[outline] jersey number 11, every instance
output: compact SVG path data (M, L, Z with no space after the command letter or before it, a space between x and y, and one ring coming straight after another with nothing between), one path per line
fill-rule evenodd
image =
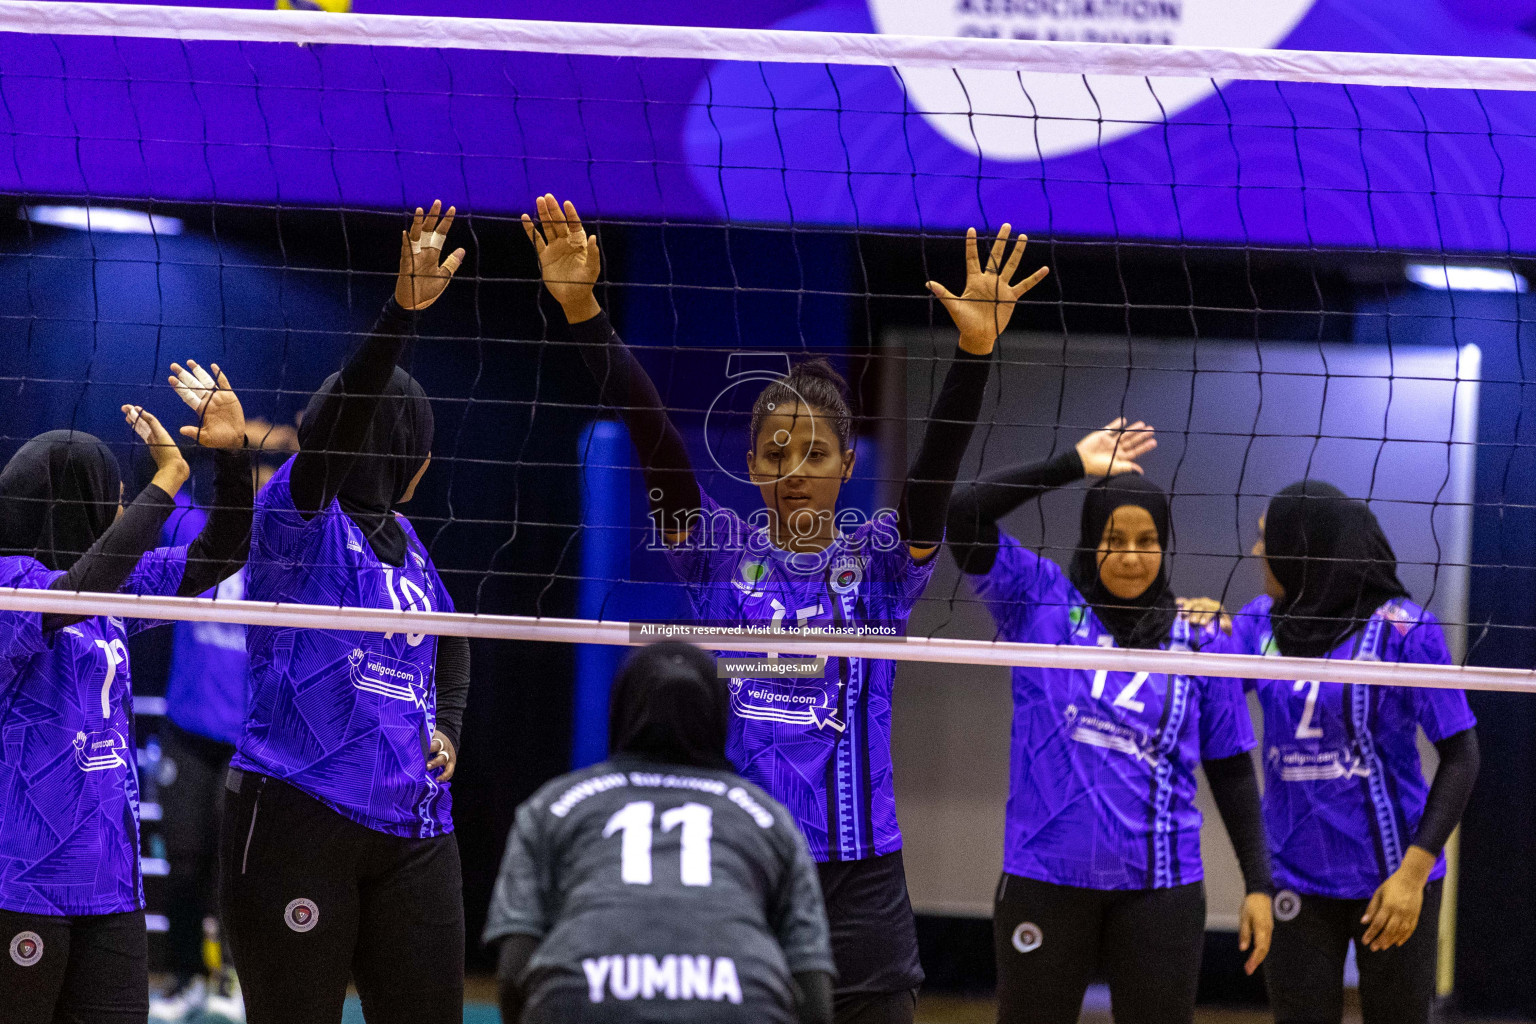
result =
M706 805L691 802L662 812L660 819L661 830L667 833L680 826L680 865L681 881L684 886L710 886L712 882L711 850L712 830L712 809ZM655 808L653 801L636 801L627 804L611 816L603 830L604 839L621 832L621 878L626 884L651 885L653 880L652 859L653 827Z

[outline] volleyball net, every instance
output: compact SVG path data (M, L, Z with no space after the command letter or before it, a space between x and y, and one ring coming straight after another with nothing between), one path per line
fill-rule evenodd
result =
M61 426L92 432L138 463L117 408L134 401L176 420L165 365L189 357L223 366L260 430L289 431L314 388L344 360L389 294L407 212L439 198L459 214L448 243L469 256L407 355L437 413L432 465L408 511L459 611L292 606L237 601L3 591L0 608L611 645L639 644L692 615L649 515L634 446L586 371L518 221L546 191L571 200L603 246L598 298L652 377L687 443L703 490L746 517L763 503L745 462L755 396L802 358L825 355L850 383L855 464L839 508L867 518L894 507L954 346L955 328L924 282L962 288L968 226L989 237L1005 222L1030 238L1023 265L1052 269L1009 323L959 487L1001 466L1059 455L1116 417L1152 423L1160 446L1141 465L1172 497L1174 590L1237 609L1262 590L1261 561L1250 552L1269 497L1307 476L1369 501L1396 549L1403 584L1444 623L1460 667L1404 666L1007 643L945 552L903 638L711 637L729 650L870 656L973 665L1036 665L1496 689L1536 687L1529 671L1472 666L1525 643L1536 582L1536 466L1527 416L1527 273L1536 242L1536 60L938 37L915 5L836 6L799 28L745 30L0 0L0 188L12 208L0 251L3 445ZM1026 504L1002 522L1024 544L1065 565L1077 548L1079 485Z

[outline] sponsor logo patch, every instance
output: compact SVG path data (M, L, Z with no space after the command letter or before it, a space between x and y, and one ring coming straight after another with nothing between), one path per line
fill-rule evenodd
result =
M1011 940L1014 948L1022 954L1030 953L1040 948L1043 943L1043 932L1039 926L1031 922L1023 922L1014 929Z
M284 910L284 921L290 929L298 933L305 933L311 931L318 923L319 913L317 905L312 901L306 898L299 898L290 902Z
M14 936L9 945L10 958L20 967L29 967L36 965L42 958L44 950L44 944L42 939L37 933L30 931L23 931Z
M1276 919L1283 922L1293 921L1299 914L1301 909L1301 898L1297 892L1286 889L1277 893L1273 900L1273 911Z

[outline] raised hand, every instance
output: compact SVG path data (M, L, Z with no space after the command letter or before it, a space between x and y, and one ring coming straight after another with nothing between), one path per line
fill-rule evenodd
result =
M1125 417L1118 417L1102 428L1087 435L1077 443L1076 450L1083 464L1085 475L1091 477L1104 477L1129 472L1144 473L1137 460L1157 447L1153 428L1140 420L1128 425Z
M199 418L199 426L181 426L179 434L203 446L218 449L236 449L246 444L246 423L241 403L217 364L212 364L211 373L189 358L185 368L175 362L171 364L172 375L168 379L177 394Z
M1028 237L1020 235L1005 263L1003 259L1012 225L1004 224L993 243L986 268L981 267L975 228L967 229L967 277L964 292L957 297L936 281L928 281L927 287L941 302L959 329L961 348L973 354L989 354L1012 315L1016 302L1048 275L1048 268L1043 266L1017 284L1010 283L1019 266Z
M425 309L440 297L465 258L465 249L455 249L440 265L441 251L455 217L455 208L451 206L440 218L441 202L435 199L430 210L424 213L420 207L416 208L409 231L403 231L395 296L396 301L402 308L416 310Z
M121 409L127 422L134 432L147 446L156 469L152 482L167 493L173 496L190 475L190 470L174 441L157 418L139 405L122 405Z
M538 256L543 283L565 312L568 322L577 323L590 319L601 312L593 294L593 288L599 275L601 259L596 238L586 233L573 203L566 201L562 206L551 193L536 200L538 219L537 225L526 213L521 216L523 227Z

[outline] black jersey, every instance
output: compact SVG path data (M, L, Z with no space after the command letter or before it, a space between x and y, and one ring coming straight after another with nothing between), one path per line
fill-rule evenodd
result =
M518 809L483 934L486 942L521 933L542 939L521 980L530 1016L546 1001L566 1002L578 994L589 1007L582 1020L756 1022L792 1024L796 1019L792 973L834 971L819 881L803 837L784 808L757 787L726 771L664 766L626 756L552 780Z

